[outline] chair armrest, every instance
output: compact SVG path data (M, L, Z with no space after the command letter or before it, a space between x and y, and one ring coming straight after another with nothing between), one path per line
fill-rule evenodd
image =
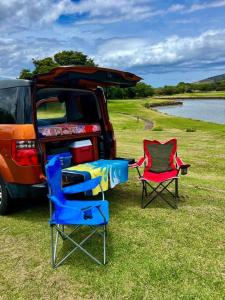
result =
M190 167L190 164L182 164L180 167L180 169L186 169Z
M187 173L187 171L190 166L190 164L187 164L183 163L182 159L180 157L176 157L176 162L179 170L181 170L181 174L184 175L188 174Z
M63 204L54 196L50 196L49 199L60 209L65 209L69 211L69 216L67 212L62 210L61 211L60 213L62 218L62 215L64 220L72 219L71 218L71 217L75 218L77 217L81 217L86 220L88 219L92 219L93 217L92 213L93 209L94 208L98 209L98 210L102 217L104 221L105 222L106 222L106 218L101 208L101 205L97 204L87 206L82 208L78 208L74 206L70 206L65 204ZM52 210L50 210L50 219L49 221L51 224L52 220Z
M89 191L93 189L99 185L100 185L101 180L101 176L99 176L95 178L87 181L81 182L83 183L76 184L62 188L63 193L66 194L74 194Z
M91 219L92 217L92 210L93 208L97 208L102 217L104 221L105 222L106 222L106 218L101 208L101 205L91 205L93 206L88 206L84 208L81 209L84 215L83 214L84 219Z
M138 161L132 164L129 164L129 167L132 168L137 168L141 166L143 166L141 165L145 162L146 158L145 157L141 157Z

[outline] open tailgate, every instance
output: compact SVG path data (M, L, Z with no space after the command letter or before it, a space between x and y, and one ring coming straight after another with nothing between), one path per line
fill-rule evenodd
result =
M142 79L134 74L117 70L110 69L90 66L61 66L53 69L48 73L36 75L35 79L37 86L56 86L84 88L95 88L98 86L106 87L109 86L130 87L134 86Z

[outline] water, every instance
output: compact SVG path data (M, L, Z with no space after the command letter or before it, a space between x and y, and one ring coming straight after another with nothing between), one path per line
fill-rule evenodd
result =
M221 124L225 124L225 100L221 99L181 99L177 101L182 101L184 105L171 106L167 106L155 107L158 111L172 115L200 120L212 122Z

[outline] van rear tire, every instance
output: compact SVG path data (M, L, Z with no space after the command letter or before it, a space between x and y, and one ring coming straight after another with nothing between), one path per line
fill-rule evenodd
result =
M0 176L0 215L5 215L10 212L11 204L12 200L7 190L4 182L2 178Z

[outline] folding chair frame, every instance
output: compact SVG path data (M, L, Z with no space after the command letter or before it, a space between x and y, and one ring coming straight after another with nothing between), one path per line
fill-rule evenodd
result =
M100 265L104 265L107 263L106 258L106 247L107 229L107 225L90 226L84 225L74 225L76 226L70 225L50 224L51 234L51 239L52 267L55 268L59 267L62 264L77 250L80 250L88 256L98 264ZM88 251L83 247L83 244L88 241L93 235L97 234L102 237L103 247L103 258L104 259L100 260L94 256ZM75 247L65 255L62 259L58 261L57 255L58 249L58 241L60 237L63 241L68 240ZM91 232L80 242L76 242L72 237L75 232L82 227L87 227L91 228ZM51 199L50 202L50 220L51 218L53 209ZM65 232L65 227L69 227L73 230L68 233ZM103 217L105 217L99 206L98 208ZM99 229L100 228L103 230L99 231ZM102 193L104 195L103 190ZM55 235L54 233L55 230Z
M175 209L179 208L178 207L179 194L178 191L178 184L179 174L181 170L181 175L186 175L187 171L191 164L184 164L180 157L177 156L176 148L173 149L172 154L174 157L174 163L173 167L177 169L177 173L175 177L168 178L161 182L154 181L149 180L142 175L139 169L143 164L145 169L147 160L149 167L149 162L145 152L145 142L155 142L158 144L162 144L157 141L152 141L144 140L144 156L140 158L137 162L129 165L132 168L136 168L138 175L140 181L142 181L142 187L141 208L145 208L158 197L158 196L170 206ZM173 203L167 200L162 193L164 191L168 192L174 199ZM175 189L174 193L169 190L168 186L174 182L175 184ZM176 144L177 142L175 138L165 143L166 144L172 141ZM150 182L155 182L158 186L153 186ZM152 190L148 195L148 186ZM145 203L145 197L148 197L148 201Z
M101 232L98 230L100 226L96 227L88 226L92 229L89 235L84 238L81 242L76 242L72 237L75 231L79 229L82 225L75 226L71 232L69 234L65 233L65 230L64 225L51 225L51 241L52 263L52 267L55 268L59 267L62 264L77 250L80 250L93 260L98 264L101 265L105 265L106 263L106 245L107 227L106 225L102 225L102 230ZM93 235L98 234L103 237L102 238L103 242L103 258L104 259L100 260L89 252L83 246ZM70 241L73 246L74 246L72 250L71 250L60 260L59 261L57 257L58 243L58 239L61 237L63 241L67 240ZM56 232L54 238L54 228Z
M178 177L173 178L169 180L162 182L159 183L156 187L150 184L150 182L140 177L140 179L142 182L142 189L141 208L145 208L159 196L162 200L166 202L169 206L177 210L178 206L179 195L178 190ZM174 199L174 203L169 202L163 195L163 191L167 191L173 198ZM174 182L175 184L175 191L173 194L168 188L168 186ZM147 188L150 187L152 191L148 194ZM148 197L149 199L147 203L145 203L145 197ZM140 174L139 170L137 169L139 173Z
M107 226L107 220L101 207L101 205L95 205L95 201L93 201L93 206L89 204L89 206L81 208L84 213L94 207L98 210L103 219L101 223L94 225L74 223L66 224L62 223L58 224L54 222L52 218L53 214L53 198L56 196L52 196L52 186L48 185L49 194L48 195L49 199L50 213L50 220L51 242L51 260L53 268L57 268L67 260L76 250L80 250L90 258L100 265L106 265L106 248ZM95 235L96 234L102 237L103 249L102 259L101 260L96 257L86 250L83 245L90 239ZM89 184L86 189L83 187L83 183L74 185L68 191L68 188L62 188L62 192L68 194L73 194L87 191L95 187L97 182L96 179L100 180L100 177L95 179L89 180ZM62 242L69 241L73 246L72 250L68 251L61 260L57 257L59 245L59 239L62 239ZM73 234L79 229L84 227L92 229L90 232L82 241L78 242L73 238ZM102 198L100 202L105 201L104 192L100 183L100 181L98 184L101 190ZM67 233L65 229L68 227L73 229ZM74 199L74 204L76 201ZM58 163L57 161L54 163Z

